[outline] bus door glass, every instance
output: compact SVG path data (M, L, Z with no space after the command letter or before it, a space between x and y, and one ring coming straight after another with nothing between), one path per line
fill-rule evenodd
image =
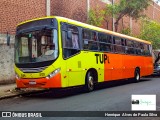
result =
M80 51L80 45L79 36L79 32L78 27L77 27L73 25L65 24L63 22L61 29L62 27L62 38L63 54L63 58L65 61L67 72L69 82L68 80L68 82L69 86L73 86L75 85L82 84L79 82L82 82L81 75L81 59L79 55Z

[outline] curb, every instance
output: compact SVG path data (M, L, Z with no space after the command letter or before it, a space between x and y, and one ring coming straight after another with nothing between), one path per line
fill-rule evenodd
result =
M35 90L37 91L32 91L20 93L13 93L9 95L5 95L0 97L0 100L5 99L12 98L18 96L23 95L36 94L41 92L45 92L47 90Z
M7 95L0 97L0 100L10 98L15 97L23 94L13 94L11 95Z

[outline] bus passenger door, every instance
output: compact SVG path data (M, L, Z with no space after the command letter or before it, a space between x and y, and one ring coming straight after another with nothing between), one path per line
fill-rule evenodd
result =
M82 77L81 63L80 59L80 55L81 54L77 55L68 59L67 62L67 68L68 80L69 86L75 86L84 84Z
M68 86L74 86L81 85L82 83L81 75L82 77L81 68L81 58L79 52L80 54L80 47L79 36L79 32L78 27L71 25L67 24L63 24L61 28L65 30L62 30L62 34L63 50L63 57L66 62L67 75L68 79Z

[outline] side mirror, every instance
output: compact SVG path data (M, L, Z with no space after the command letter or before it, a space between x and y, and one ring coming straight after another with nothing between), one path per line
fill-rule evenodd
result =
M67 31L67 37L70 41L72 38L72 32L71 31Z
M7 46L11 45L10 44L10 36L7 31L7 37L6 35L7 42Z

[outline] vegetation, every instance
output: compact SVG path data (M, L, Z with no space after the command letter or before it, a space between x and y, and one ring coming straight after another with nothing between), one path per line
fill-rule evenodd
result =
M153 49L160 49L160 24L154 21L147 19L142 19L141 26L141 32L139 38L146 40L151 41L153 46Z
M122 29L121 33L127 35L131 35L131 31L130 28L125 28L123 29Z
M117 33L119 22L122 19L123 22L123 17L126 16L132 17L132 19L139 20L137 19L141 20L141 26L140 35L136 35L136 36L132 34L131 33L129 26L127 28L123 28L121 32L123 34L129 35L133 36L138 37L141 39L147 40L152 42L153 48L154 49L160 49L160 24L154 21L147 19L143 13L144 13L143 11L149 6L149 2L152 0L119 0L121 1L117 4L111 5L107 5L105 9L104 10L100 10L99 7L90 10L89 15L88 23L97 26L102 26L102 22L104 22L107 24L107 28L108 30L108 25L111 18L115 18L115 23L114 21L115 29L115 30ZM159 1L160 1L160 0L156 0Z
M125 16L133 17L131 18L136 20L141 17L144 16L143 11L149 6L149 2L152 0L119 0L121 1L117 4L109 5L107 5L107 8L108 12L112 12L113 16L115 19L114 26L115 24L115 31L119 30L118 29L119 21Z
M115 18L114 27L115 25L115 30L117 33L119 22L122 18L123 19L124 16L128 16L131 17L136 20L141 17L146 16L143 13L144 10L149 6L149 2L153 0L120 0L120 2L112 5L113 4L108 4L106 5L106 9L102 10L99 9L99 7L90 10L89 15L88 23L92 25L99 26L101 26L103 21L105 21L107 25L107 30L108 28L109 21L111 18Z
M104 11L99 9L98 5L95 9L90 9L89 13L89 17L87 22L92 25L94 25L100 27L102 24L104 15Z

